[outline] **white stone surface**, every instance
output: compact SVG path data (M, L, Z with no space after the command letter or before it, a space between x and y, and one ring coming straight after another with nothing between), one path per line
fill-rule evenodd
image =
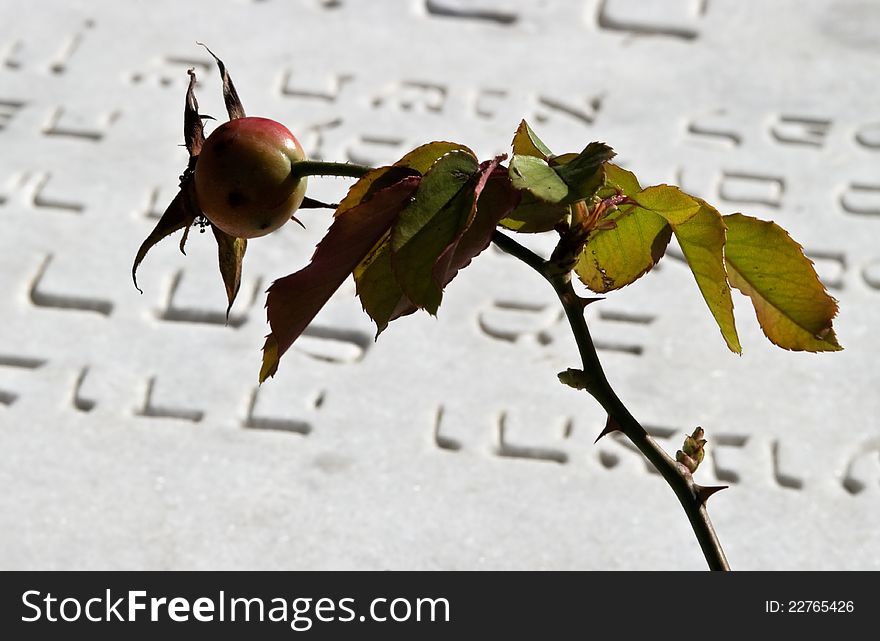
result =
M842 307L836 326L846 352L822 355L787 354L764 341L745 298L735 299L745 356L730 355L683 264L669 256L651 276L589 308L588 315L610 378L631 409L673 451L697 423L707 429L711 453L697 480L733 486L711 500L711 514L734 569L880 569L880 416L877 327L880 320L880 3L868 1L606 0L426 0L357 2L353 0L0 2L0 530L0 568L7 569L328 569L702 569L705 563L673 494L626 445L609 438L593 446L604 417L591 398L557 384L555 374L578 361L549 291L526 268L495 252L485 253L449 287L438 320L419 315L395 322L376 344L349 282L315 321L315 330L284 358L278 377L257 389L256 378L265 323L263 290L271 281L304 265L330 217L310 212L305 232L293 225L251 244L231 327L220 322L225 304L210 237L193 235L184 258L169 239L151 252L139 273L143 297L132 287L129 271L135 250L173 194L185 160L181 131L187 67L196 66L202 112L224 116L217 72L196 40L208 43L228 64L248 112L284 121L315 157L380 164L427 140L450 139L470 145L483 157L505 150L523 116L559 154L601 139L646 183L675 182L720 206L776 220L802 242ZM346 180L314 181L313 197L337 199Z

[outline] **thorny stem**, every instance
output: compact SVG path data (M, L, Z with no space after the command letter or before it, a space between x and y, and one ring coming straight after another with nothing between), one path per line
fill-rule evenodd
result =
M705 503L706 495L701 495L690 473L669 456L650 436L628 410L616 394L607 379L600 362L585 319L583 302L576 294L571 283L570 271L563 271L499 231L495 231L492 240L500 249L520 260L543 276L553 287L563 307L578 347L585 374L590 378L589 391L609 414L609 418L614 424L642 453L664 478L676 495L685 511L711 570L730 570L729 566L706 510Z

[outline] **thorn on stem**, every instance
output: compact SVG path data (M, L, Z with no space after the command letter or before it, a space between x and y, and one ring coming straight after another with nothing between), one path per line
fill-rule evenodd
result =
M701 486L697 484L694 484L694 490L696 494L696 497L700 505L705 505L709 497L718 492L729 487L730 486Z
M606 424L602 431L597 437L594 442L594 444L598 442L601 438L613 432L620 431L620 427L618 423L612 417L609 413Z
M300 206L301 209L321 208L330 209L334 209L338 208L339 204L337 203L326 203L306 196Z
M605 300L605 297L582 297L578 296L577 299L578 303L580 304L582 308L586 308L589 304L600 301Z

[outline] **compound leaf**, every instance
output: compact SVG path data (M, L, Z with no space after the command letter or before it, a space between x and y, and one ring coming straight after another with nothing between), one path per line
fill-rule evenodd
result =
M435 281L447 284L480 253L487 248L500 220L509 215L519 202L521 193L510 184L506 169L499 165L502 156L493 160L482 163L479 168L474 189L476 200L474 210L465 229L461 233L443 252L435 265L434 274Z
M462 231L451 240L436 258L430 274L431 281L442 290L472 259L487 247L500 218L506 216L518 201L520 192L511 187L505 170L499 166L500 158L481 164L475 176L476 183L472 194L477 198L475 211ZM392 257L391 236L391 232L384 236L353 271L358 293L364 309L377 325L377 336L385 329L390 321L415 311L417 307L407 296L398 281ZM424 256L421 278L428 277L427 266L431 256Z

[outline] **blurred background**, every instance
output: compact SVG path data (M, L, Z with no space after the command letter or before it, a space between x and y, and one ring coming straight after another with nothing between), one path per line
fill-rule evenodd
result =
M738 211L776 221L801 242L841 309L835 325L845 352L817 355L786 353L764 340L747 300L735 293L743 357L730 354L675 246L650 276L588 308L588 319L612 384L636 417L673 453L697 424L705 427L710 450L696 480L732 486L709 502L716 528L733 569L880 569L880 415L877 323L880 300L880 3L871 1L599 0L295 0L0 2L0 461L0 568L10 569L703 569L704 561L674 494L627 444L612 437L593 444L605 418L592 398L557 384L556 372L578 365L575 347L549 288L517 261L489 249L449 286L437 319L420 314L393 323L378 340L348 281L283 360L277 377L258 387L266 287L304 265L330 223L330 212L302 212L305 230L293 224L248 245L241 291L228 323L213 239L193 233L182 256L173 237L153 249L137 273L143 296L131 285L134 253L174 195L187 157L181 143L187 68L196 70L201 112L225 121L219 76L203 41L226 62L248 114L275 118L290 127L313 158L381 165L430 140L461 141L483 158L504 152L523 117L556 154L579 150L592 140L607 142L644 185L668 182L709 200L725 214ZM334 202L344 195L349 179L314 179L309 195ZM548 252L554 239L528 238L531 247Z

